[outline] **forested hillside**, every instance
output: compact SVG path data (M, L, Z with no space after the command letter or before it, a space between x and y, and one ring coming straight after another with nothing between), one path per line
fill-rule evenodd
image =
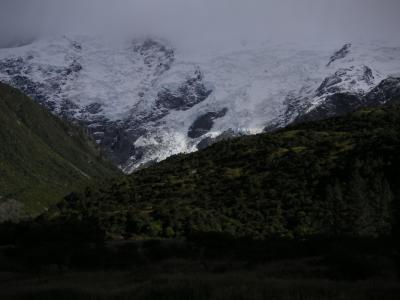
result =
M367 236L378 237L392 234L397 228L400 180L400 105L387 107L364 109L348 116L318 122L296 125L274 133L243 137L218 143L205 150L192 154L175 156L155 166L137 173L88 187L83 192L70 194L56 211L51 212L52 218L88 220L98 225L112 238L151 237L179 237L201 232L222 232L238 237L269 238L273 237L302 238L316 235Z

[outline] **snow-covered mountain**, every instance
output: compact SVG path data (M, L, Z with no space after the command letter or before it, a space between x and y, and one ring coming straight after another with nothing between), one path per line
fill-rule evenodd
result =
M126 41L83 36L41 39L19 47L0 49L0 80L19 88L55 114L85 125L112 160L128 173L148 163L161 160L178 153L194 151L211 143L216 139L226 136L257 133L306 119L320 118L345 112L371 102L372 95L380 95L379 99L385 99L396 93L400 94L400 48L376 43L335 45L300 45L284 43L266 43L252 47L243 45L228 51L182 51L160 39L137 39Z

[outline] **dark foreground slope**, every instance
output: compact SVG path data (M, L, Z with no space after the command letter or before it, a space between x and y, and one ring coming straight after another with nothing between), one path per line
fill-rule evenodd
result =
M85 191L69 195L60 206L56 216L67 219L91 220L112 237L174 237L189 236L195 233L224 232L236 237L269 238L273 237L300 238L317 235L332 236L390 236L397 228L400 182L400 106L365 109L347 116L313 123L297 125L275 133L244 137L219 143L203 151L192 154L175 156L156 166L125 177L121 177L98 186L87 187Z
M58 209L34 221L0 226L0 256L0 299L233 299L320 300L346 299L357 300L398 300L400 292L400 244L396 234L399 198L400 106L393 107L363 110L347 117L300 125L276 133L242 138L217 144L199 153L176 156L158 165L130 176L120 177L69 195ZM109 241L110 237L134 238L129 240Z
M0 194L1 214L0 221L19 213L22 207L18 208L20 201L29 212L37 212L58 200L81 184L88 184L90 179L119 174L113 167L102 159L94 143L87 137L83 131L56 118L15 89L0 83Z

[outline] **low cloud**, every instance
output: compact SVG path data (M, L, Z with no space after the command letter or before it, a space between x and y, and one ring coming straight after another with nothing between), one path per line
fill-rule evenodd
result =
M204 43L212 41L246 40L269 39L322 41L329 40L366 40L371 39L398 40L400 1L396 0L107 0L2 0L0 7L0 41L6 41L28 36L75 33L99 33L133 35L142 34L160 35L182 41Z

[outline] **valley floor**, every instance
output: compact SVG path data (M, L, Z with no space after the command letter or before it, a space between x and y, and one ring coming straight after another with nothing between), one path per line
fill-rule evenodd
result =
M248 299L317 300L334 299L348 300L366 299L371 300L400 299L400 281L374 280L351 282L341 282L322 279L310 279L304 278L292 279L267 277L262 268L251 271L235 271L193 272L172 272L166 269L164 271L155 273L150 269L126 271L115 271L51 273L31 275L15 273L0 273L0 298L5 299L72 299L76 300L83 299L209 299Z

